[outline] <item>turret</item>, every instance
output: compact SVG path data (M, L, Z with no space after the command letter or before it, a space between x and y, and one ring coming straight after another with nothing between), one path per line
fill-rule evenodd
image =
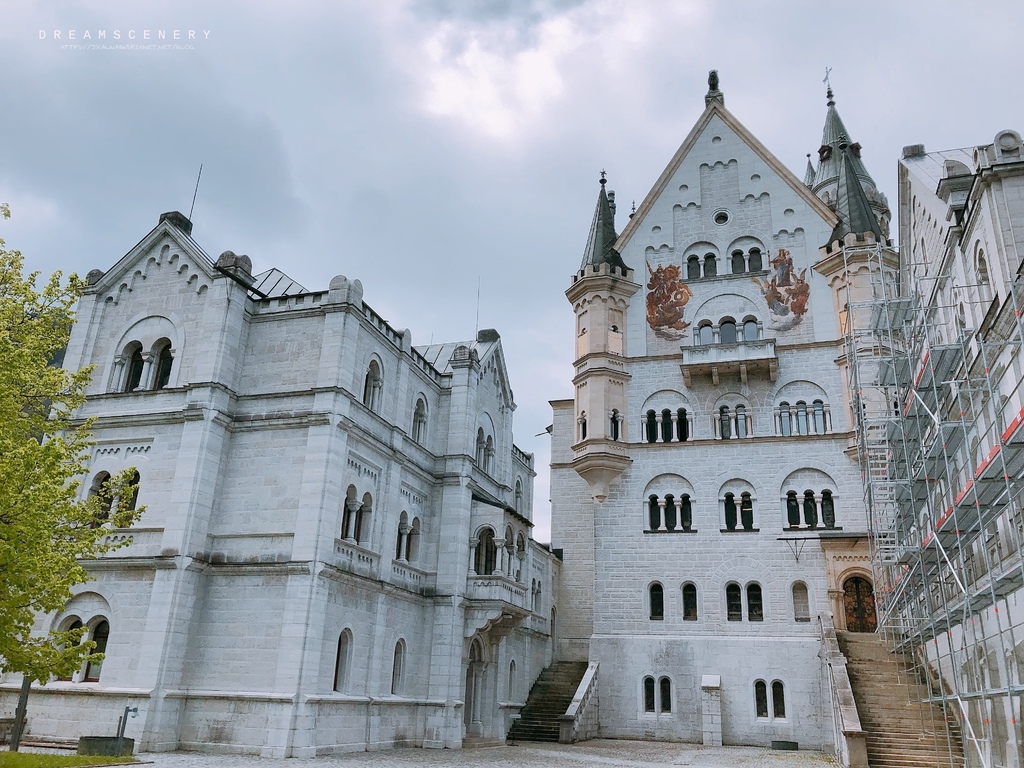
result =
M614 225L614 192L605 192L606 178L602 171L598 200L590 233L579 271L572 278L574 284L565 292L576 314L575 408L576 432L573 448L575 469L590 485L595 499L603 502L609 485L631 462L627 449L627 418L626 385L630 377L625 362L626 314L630 299L641 287L632 280L633 272L624 262L614 246L617 238Z

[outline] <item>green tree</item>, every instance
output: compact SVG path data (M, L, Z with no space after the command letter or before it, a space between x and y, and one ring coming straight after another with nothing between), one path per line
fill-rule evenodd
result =
M78 498L91 444L89 422L74 418L76 409L82 405L91 369L69 372L53 363L67 346L81 282L72 274L65 282L58 271L37 291L38 273L23 275L23 258L19 252L5 249L0 238L0 668L21 673L43 683L52 675L67 676L80 666L94 644L81 642L82 630L32 635L36 616L61 610L71 597L73 587L90 579L81 562L115 548L104 540L111 527L129 527L142 511L129 509L135 488L131 484L134 467L110 479L100 492L83 501ZM9 218L9 207L0 203L0 217Z

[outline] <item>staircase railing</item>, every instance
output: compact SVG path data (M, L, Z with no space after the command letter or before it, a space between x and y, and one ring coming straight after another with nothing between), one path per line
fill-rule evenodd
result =
M822 655L827 667L831 700L833 712L835 751L836 757L844 768L868 768L866 733L862 729L849 677L846 658L840 650L834 627L830 618L819 615L818 618L822 641Z
M598 704L597 689L599 664L590 663L565 713L559 716L560 724L559 743L573 743L590 739L595 737L598 729Z

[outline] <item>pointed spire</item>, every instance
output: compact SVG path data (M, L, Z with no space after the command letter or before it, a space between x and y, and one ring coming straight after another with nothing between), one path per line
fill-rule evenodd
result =
M812 189L818 195L828 185L835 183L839 175L841 159L838 152L838 146L841 138L848 138L850 134L836 109L833 91L830 84L827 89L827 105L828 109L824 126L819 154L819 165L815 174L815 180ZM852 159L856 173L863 183L875 189L876 185L860 158L860 144L850 142L850 148L853 155Z
M811 161L811 154L807 153L807 163L804 180L804 184L809 188L813 186L815 178L815 170Z
M861 235L871 232L879 242L885 242L877 217L872 209L866 192L858 176L851 145L847 142L846 137L842 136L838 146L839 152L839 174L837 186L836 212L840 220L831 234L830 243L840 239L851 233Z
M614 225L614 192L610 192L611 202L605 188L607 181L605 172L601 171L600 190L591 230L581 265L581 270L585 270L590 266L596 266L607 263L624 271L628 269L622 260L620 255L613 247L617 237Z

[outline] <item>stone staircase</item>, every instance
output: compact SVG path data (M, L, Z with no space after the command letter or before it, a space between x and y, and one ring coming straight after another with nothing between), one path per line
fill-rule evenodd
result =
M508 740L521 741L533 741L558 742L560 727L559 716L565 713L588 667L587 662L557 662L542 672L530 691L527 701L520 713L521 718L515 722L508 736Z
M889 652L881 635L870 633L836 632L840 647L847 660L847 667L862 727L867 735L866 742L870 768L961 768L964 764L961 735L956 721L949 722L949 738L945 714L941 706L921 703L929 694L928 686L916 678L903 655Z

